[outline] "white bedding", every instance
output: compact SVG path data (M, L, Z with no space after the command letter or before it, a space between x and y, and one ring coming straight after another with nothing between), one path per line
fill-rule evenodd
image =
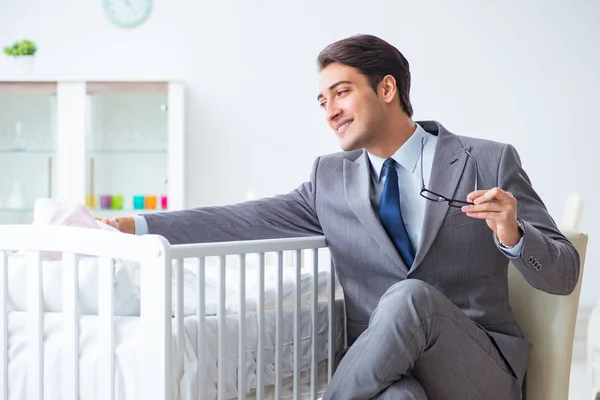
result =
M131 262L115 261L114 287L115 315L122 316L140 316L139 276L139 265ZM98 274L99 262L97 257L81 257L78 261L78 270L79 310L82 315L98 315ZM27 301L28 267L31 263L26 254L22 252L9 255L8 260L8 310L25 311L27 307ZM62 304L63 268L64 264L63 259L46 259L42 253L42 281L44 305L44 312L62 312Z
M123 260L116 260L114 278L115 316L140 316L140 288L141 272L139 264ZM95 257L80 257L78 261L79 297L79 305L80 313L86 315L98 315L98 281L99 259ZM8 309L16 311L25 311L27 307L28 258L24 252L10 255L8 259ZM48 259L42 253L42 279L44 306L45 312L62 312L62 272L64 265L63 260L55 257ZM208 257L205 270L206 315L215 315L218 309L218 289L220 269L214 257ZM184 261L184 315L195 315L198 301L196 283L196 275L198 270L197 261L193 259ZM239 260L237 256L228 256L226 264L226 282L227 292L226 313L236 313L239 305ZM257 254L247 255L246 269L246 307L248 311L257 309L259 264ZM265 270L265 308L273 308L277 297L277 269L275 265L266 265ZM295 268L283 267L283 304L290 304L293 298L296 276ZM302 299L310 302L313 277L312 267L301 270ZM318 272L318 292L322 298L327 288L329 271ZM173 266L173 306L176 292L175 271Z
M138 392L140 385L141 355L143 351L141 337L141 319L137 317L115 317L115 399L140 399ZM27 314L23 312L10 312L9 317L8 371L9 400L21 400L26 398L27 378ZM44 313L44 378L43 383L45 400L58 400L62 398L62 313ZM80 373L79 377L80 399L96 399L97 382L98 338L98 316L81 316L80 323L80 356L79 361ZM180 372L177 359L172 359L172 365L174 373ZM188 341L186 348L191 351L191 346ZM174 382L178 378L174 376Z
M76 227L109 231L120 234L117 230L107 225L95 220L90 211L85 205L67 202L54 199L36 199L33 225L44 226L48 225ZM114 285L115 315L139 315L140 311L139 290L139 264L116 259L115 264ZM62 310L62 271L64 264L61 253L51 252L40 252L40 259L42 266L42 279L44 306L44 310L48 312L58 312ZM27 285L28 281L27 272L28 266L33 264L25 252L19 252L8 255L8 310L25 311L27 299ZM99 263L96 257L83 257L79 258L78 265L79 281L79 309L81 314L98 314L98 273Z
M239 271L239 260L237 256L228 256L226 260L226 314L238 313L240 276ZM216 315L219 303L218 290L220 275L220 269L215 259L211 257L207 259L205 270L205 285L206 297L205 314L210 315ZM259 264L258 255L251 254L246 256L245 275L245 304L248 311L256 310L258 303L258 290ZM196 277L198 270L197 262L193 260L186 260L184 264L184 315L195 315L197 302ZM264 302L266 310L274 308L277 297L277 265L266 265L264 269ZM282 298L284 306L292 306L294 291L296 284L296 268L285 265L282 271ZM301 287L302 301L310 303L313 278L312 268L301 268ZM328 279L330 274L328 270L320 270L317 276L319 301L326 301ZM175 288L175 274L173 270L173 288ZM134 284L138 285L139 279L136 275ZM175 304L175 295L172 302Z
M217 399L217 357L218 343L217 318L207 318L207 340L203 347L206 355L206 365L199 370L199 377L205 377L206 381L197 380L191 387L199 390L204 389L207 400ZM228 315L227 320L228 332L225 337L226 343L226 399L232 399L237 397L237 375L238 355L237 334L238 326L237 315ZM246 392L256 388L257 380L256 372L257 368L258 328L256 312L247 313L246 324L246 351L245 355L246 375ZM275 366L276 320L274 310L267 310L265 314L264 335L264 347L263 356L265 361L264 376L264 386L275 384ZM283 345L282 358L282 378L291 377L293 372L293 308L284 309L282 325L282 341ZM300 359L300 371L309 371L311 359L311 310L310 305L304 304L301 310L300 329L301 346ZM321 302L318 307L317 322L318 337L317 342L317 353L318 361L326 360L328 353L328 343L327 302ZM334 335L334 345L335 353L343 349L343 307L341 301L336 301L335 306ZM186 333L196 336L196 317L188 317L186 321ZM196 340L189 340L195 352L196 348ZM192 398L196 399L196 392Z
M208 399L217 399L217 317L207 317L206 341L202 347L206 355L206 363L198 369L197 342L197 319L189 316L185 321L185 339L183 360L172 359L172 366L175 398L197 400L199 390L204 390ZM141 321L139 317L115 317L115 399L139 399L138 391L141 384L139 374L141 363ZM26 374L27 362L27 329L26 312L10 312L9 317L9 346L8 353L10 400L21 400L25 396L27 384ZM58 313L45 313L44 335L44 378L45 400L62 399L62 315ZM97 326L98 316L81 316L80 329L80 400L96 399ZM226 336L227 359L226 392L228 399L237 397L237 315L228 315L227 320L228 332ZM248 390L256 387L256 356L258 327L256 313L248 312L246 320L246 386ZM274 381L275 318L273 310L265 312L265 385L272 385ZM283 334L283 378L291 376L292 364L293 312L287 309L284 313ZM310 364L310 307L306 305L302 307L301 332L301 369L307 371ZM318 350L319 360L325 359L327 354L327 303L320 303L318 317ZM338 301L336 305L336 349L340 350L342 345L341 334L342 321L341 305ZM171 346L175 353L175 338Z

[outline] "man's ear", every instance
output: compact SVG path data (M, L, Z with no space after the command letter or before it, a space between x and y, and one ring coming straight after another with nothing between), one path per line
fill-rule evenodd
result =
M396 79L391 75L386 75L382 80L379 85L384 101L389 104L395 99L397 92Z

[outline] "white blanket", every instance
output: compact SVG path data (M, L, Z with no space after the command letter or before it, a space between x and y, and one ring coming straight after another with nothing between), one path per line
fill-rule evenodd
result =
M115 317L115 400L128 400L141 399L139 394L143 379L141 374L144 350L142 325L140 317ZM28 337L27 314L22 312L9 312L8 352L9 400L21 400L27 397L27 343ZM45 313L44 318L44 343L43 378L44 400L62 400L62 366L63 334L62 330L63 316L58 313ZM80 335L79 348L79 376L80 400L102 400L97 398L98 356L98 316L81 316L79 328ZM197 361L187 334L184 343L184 356L182 360L172 357L171 365L174 399L192 400L191 384L195 381ZM176 350L176 343L173 337L171 349L174 355Z

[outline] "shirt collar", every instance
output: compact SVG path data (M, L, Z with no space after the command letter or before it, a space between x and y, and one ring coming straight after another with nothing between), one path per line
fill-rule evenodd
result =
M412 173L415 169L416 165L421 153L421 138L424 138L426 144L430 138L436 138L424 130L419 124L416 124L416 129L406 142L391 156L396 162ZM386 160L367 152L372 168L372 172L374 175L376 183L381 179L383 165Z

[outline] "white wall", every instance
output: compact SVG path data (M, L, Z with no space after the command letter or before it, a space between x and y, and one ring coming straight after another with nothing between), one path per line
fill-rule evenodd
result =
M532 181L553 215L559 219L567 193L580 191L585 201L581 229L591 234L582 305L593 305L597 297L596 283L600 277L600 255L595 247L600 235L600 214L596 205L600 192L596 173L600 95L600 45L600 3L593 1L420 1L292 0L215 1L155 0L153 13L145 25L129 31L112 26L103 14L100 0L0 0L0 45L25 37L33 38L39 46L35 75L46 77L79 78L163 77L183 79L187 84L188 168L188 205L221 204L243 200L250 189L260 197L290 190L307 178L314 156L338 150L336 138L327 130L315 99L317 87L316 55L327 43L357 33L374 33L396 45L410 61L413 75L412 97L417 119L435 118L454 132L513 143L517 147ZM7 57L1 57L0 76L7 71Z

